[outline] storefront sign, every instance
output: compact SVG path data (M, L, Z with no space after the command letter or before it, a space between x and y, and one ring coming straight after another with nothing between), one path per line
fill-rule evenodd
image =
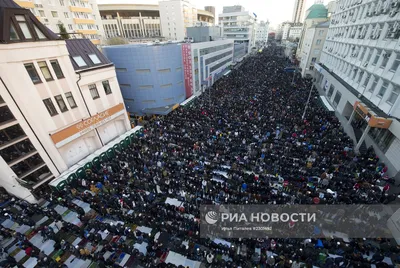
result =
M59 148L71 141L80 137L84 135L98 127L107 123L120 115L125 113L124 105L121 103L109 109L104 111L84 120L57 132L51 134L51 138L53 141L57 148Z
M358 101L356 101L354 105L354 109L358 115L359 114L362 118L364 118L370 127L380 128L384 128L385 129L389 128L393 120L374 116L370 113L367 107L362 104Z
M186 98L188 98L192 96L193 92L193 83L192 64L191 45L192 44L182 44L182 55L184 71L185 87L186 94Z

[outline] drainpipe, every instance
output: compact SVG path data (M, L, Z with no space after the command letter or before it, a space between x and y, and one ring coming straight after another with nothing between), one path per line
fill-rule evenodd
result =
M78 73L79 78L76 82L76 84L79 90L81 96L86 108L88 113L90 117L92 116L89 109L85 99L83 95L82 91L79 85L79 83L81 80L81 73ZM104 146L104 144L98 132L97 128L94 129L100 141L102 146Z
M12 99L14 103L17 107L19 111L23 117L28 126L33 133L37 140L48 157L57 171L57 172L61 174L60 170L58 168L55 164L52 158L47 151L38 137L27 119L19 106L15 100L13 96L2 78L1 76L0 79L2 83Z

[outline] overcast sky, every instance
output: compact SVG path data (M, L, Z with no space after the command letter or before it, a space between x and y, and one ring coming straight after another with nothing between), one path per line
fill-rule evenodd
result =
M246 10L253 12L256 14L259 20L269 20L272 26L275 26L280 23L284 21L291 20L292 16L293 8L295 0L192 0L196 7L200 9L204 9L204 6L210 5L212 6L216 6L216 14L222 13L222 7L232 5L243 5ZM159 0L97 0L98 4L102 4L111 3L113 4L120 3L153 4L157 4ZM306 0L306 8L309 8L316 0ZM329 1L325 0L325 4Z

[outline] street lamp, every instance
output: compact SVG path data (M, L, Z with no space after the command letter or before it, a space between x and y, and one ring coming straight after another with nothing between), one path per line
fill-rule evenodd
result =
M314 87L314 82L315 82L314 80L310 89L308 99L306 103L304 111L302 117L302 119L303 121L307 110L311 95L312 91Z

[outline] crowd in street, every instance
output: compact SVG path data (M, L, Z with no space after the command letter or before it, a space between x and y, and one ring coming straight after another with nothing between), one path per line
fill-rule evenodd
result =
M195 100L191 107L180 107L166 116L158 117L144 126L144 133L126 149L118 151L114 157L86 171L86 176L72 181L64 190L41 194L42 203L33 205L20 200L14 200L4 207L0 221L10 221L29 226L46 241L55 241L54 252L60 252L60 260L42 251L29 241L33 234L28 235L3 226L0 232L3 241L13 239L28 256L38 260L36 267L72 267L65 259L71 256L94 263L99 267L121 267L117 259L122 252L133 257L122 267L179 267L166 261L171 251L205 267L374 267L392 267L398 260L400 249L392 239L350 239L316 236L305 239L262 237L255 239L218 239L214 237L201 238L199 206L203 204L386 204L396 201L397 193L389 193L390 184L380 183L388 170L370 148L363 154L355 153L353 141L348 137L334 113L328 111L320 101L318 91L314 89L309 96L312 81L297 77L292 84L292 74L283 71L290 63L281 54L281 48L271 44L266 50L246 59L241 66L222 78ZM10 244L2 247L3 260L0 265L19 265L9 250ZM59 208L65 208L76 213L78 221L67 221ZM47 225L38 225L34 219L37 214L48 217ZM77 245L67 240L70 236L83 238ZM140 244L146 244L145 250L138 250ZM146 231L138 226L146 226L150 231ZM307 111L303 115L308 98Z

